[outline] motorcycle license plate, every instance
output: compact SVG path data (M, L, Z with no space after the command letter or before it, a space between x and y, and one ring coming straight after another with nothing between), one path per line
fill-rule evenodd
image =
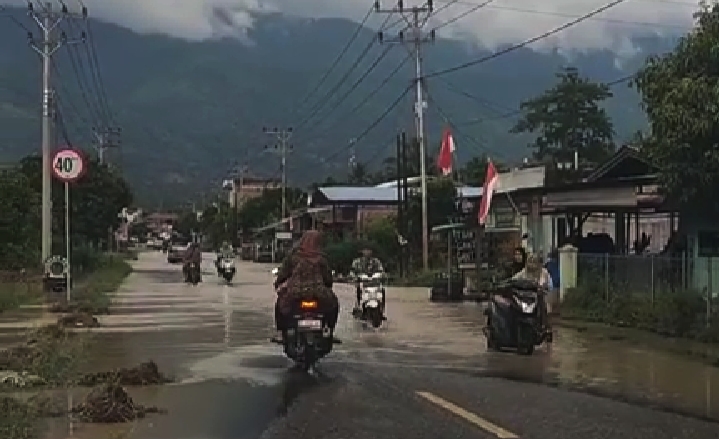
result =
M309 319L298 320L298 329L311 330L321 330L322 328L322 324L321 320Z

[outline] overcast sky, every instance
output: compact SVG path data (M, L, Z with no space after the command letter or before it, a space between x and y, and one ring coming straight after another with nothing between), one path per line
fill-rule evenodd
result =
M90 11L91 16L127 27L142 33L161 33L190 40L201 40L215 37L227 32L227 23L233 23L237 30L252 26L252 11L280 12L307 17L342 17L360 22L371 6L372 0L84 0ZM655 34L675 35L688 29L692 22L691 14L697 9L697 0L627 0L595 18L579 24L533 46L540 49L545 48L581 49L608 48L620 53L633 51L628 37ZM606 4L611 0L495 0L488 5L438 30L438 36L466 40L491 49L503 44L519 42L542 33ZM440 25L459 16L485 0L435 0L435 10L442 8L429 22L429 28ZM376 14L367 22L377 27L385 17ZM25 5L25 0L0 0L1 4ZM78 0L65 0L69 6L78 6ZM422 0L405 0L405 6L410 6ZM383 6L391 6L390 1L384 1Z

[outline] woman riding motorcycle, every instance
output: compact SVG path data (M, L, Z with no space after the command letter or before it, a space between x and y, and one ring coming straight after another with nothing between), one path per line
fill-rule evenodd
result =
M274 286L277 291L278 296L275 307L275 318L278 334L272 340L277 342L281 341L288 326L288 319L294 305L298 300L319 300L326 318L326 323L333 332L338 319L339 309L339 300L332 290L333 278L327 261L321 250L321 233L315 230L311 230L304 233L295 251L285 258L279 270Z
M544 290L545 294L540 294L539 297L538 303L542 324L545 329L549 328L548 316L546 302L546 293L552 289L552 279L547 269L543 266L542 259L539 255L531 254L527 258L525 267L519 272L512 277L515 279L522 279L534 281Z
M198 244L194 242L189 244L184 256L183 265L183 271L186 281L189 277L189 264L193 263L197 264L198 268L200 267L202 258L202 254L200 248Z

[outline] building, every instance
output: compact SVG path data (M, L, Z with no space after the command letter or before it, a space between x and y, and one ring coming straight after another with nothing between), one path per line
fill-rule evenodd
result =
M229 191L228 196L228 201L231 207L235 207L236 203L239 208L247 200L261 196L263 192L268 189L276 189L281 187L282 181L278 178L267 178L249 175L247 173L231 180L227 180L223 183L223 187Z

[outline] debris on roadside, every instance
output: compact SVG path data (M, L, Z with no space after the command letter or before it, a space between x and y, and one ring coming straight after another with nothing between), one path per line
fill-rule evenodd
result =
M47 383L42 377L24 372L18 372L11 370L6 370L4 371L0 371L0 385L13 388L24 388L41 386Z
M83 386L94 386L102 384L110 384L126 386L140 386L155 385L171 383L173 381L161 373L156 363L152 361L149 361L132 368L122 368L114 370L115 371L86 374L79 380L78 385Z
M82 312L76 312L70 314L59 317L57 321L57 326L63 328L76 328L80 327L91 328L95 328L100 327L99 320L90 313Z
M144 407L135 403L122 386L112 384L106 385L94 388L82 403L72 409L73 414L77 415L79 419L84 422L95 423L121 423L143 418L147 415L153 413L161 413L162 411L155 407Z
M91 303L79 301L80 302L61 303L63 302L52 304L49 308L49 312L59 314L74 314L78 313L96 315L106 315L110 314L109 307L94 305Z

